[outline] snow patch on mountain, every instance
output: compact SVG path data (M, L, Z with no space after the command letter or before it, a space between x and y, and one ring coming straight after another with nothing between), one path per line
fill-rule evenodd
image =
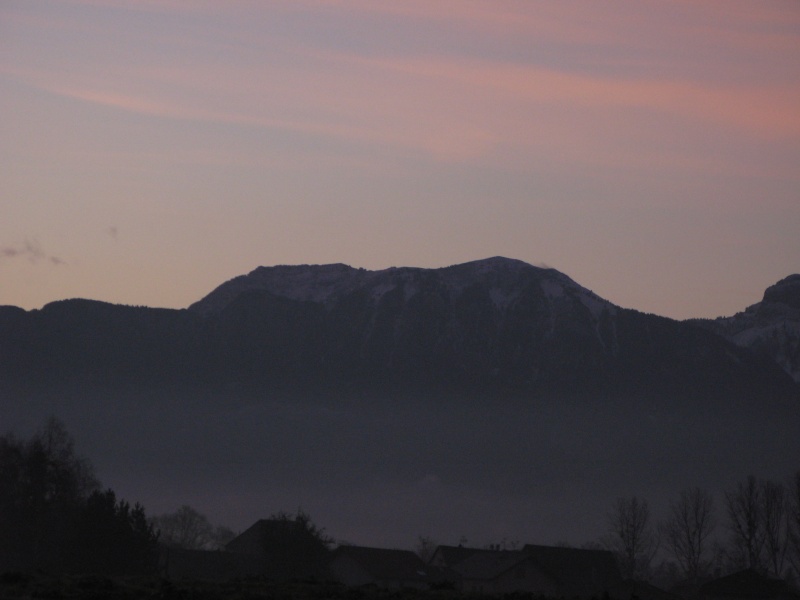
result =
M564 287L558 282L551 279L545 279L541 281L540 286L546 297L551 300L554 299L560 299L564 297Z
M469 288L479 286L486 290L495 310L504 313L520 299L526 286L534 282L540 286L545 297L554 305L566 307L578 303L588 309L596 322L604 311L614 312L615 307L579 285L567 276L553 269L536 267L518 260L501 257L485 259L437 269L403 267L372 271L355 268L342 264L260 267L247 274L230 280L190 307L195 312L205 315L221 312L240 295L249 291L260 291L298 301L319 303L329 309L348 294L361 290L375 303L392 290L402 287L404 303L424 290L440 290L434 293L444 293L448 302L453 302ZM555 319L555 308L551 308L551 320Z
M695 320L694 322L727 338L739 346L747 348L770 357L797 382L800 383L800 275L795 274L783 279L767 289L761 302L757 303L730 317L721 317L714 320Z
M393 283L389 282L381 282L374 286L370 290L370 295L373 300L377 302L387 293L395 289L396 289L397 285Z
M511 291L497 287L490 288L490 297L495 308L502 311L506 309L516 301L519 297L519 291Z
M595 320L599 319L604 312L613 313L615 309L614 305L598 296L591 291L581 286L566 276L559 273L557 278L546 278L541 281L540 286L546 297L550 300L562 300L566 296L576 299L589 310Z
M608 302L602 299L589 290L582 289L578 295L580 301L591 313L595 319L599 319L603 312L609 311L613 311L613 306Z
M259 269L253 272L255 281L260 282L264 288L276 295L296 300L324 303L348 290L353 288L366 272L342 264L319 265L311 268L277 267L271 270Z

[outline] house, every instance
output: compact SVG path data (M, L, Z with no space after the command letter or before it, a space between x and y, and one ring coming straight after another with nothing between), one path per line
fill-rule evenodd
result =
M286 521L274 519L260 519L247 529L232 540L226 546L226 551L233 552L238 554L261 555L265 553L265 544L268 539L277 537L282 530L295 527L292 521Z
M350 586L374 585L378 587L392 589L410 588L417 589L430 589L432 585L443 582L440 569L424 563L413 551L354 546L340 546L333 552L328 567L329 576L335 581Z
M543 571L533 558L524 551L505 550L478 551L450 567L459 577L459 586L462 591L490 594L497 594L517 592L525 592L546 595L555 595L559 592L558 582L551 576Z
M666 591L647 582L632 580L625 580L609 589L609 597L612 598L626 599L633 598L640 600L680 600L685 597L672 592Z
M600 596L618 585L622 580L614 555L609 551L601 550L546 546L528 544L523 547L523 552L527 552L541 568L558 582L558 596L589 598L593 596Z
M256 558L261 566L257 575L271 579L279 580L318 579L325 576L325 568L328 562L330 552L327 539L304 517L292 518L285 516L279 518L261 519L227 544L226 551L246 558L247 562L252 565Z
M502 593L521 591L547 595L584 598L599 597L621 584L622 580L613 554L607 551L533 545L529 544L518 550L495 550L458 547L454 546L439 546L430 560L432 565L449 569L458 575L457 585L461 590L488 593Z
M800 599L800 594L790 589L786 581L769 577L753 569L746 569L706 583L700 587L698 596L704 600L790 600Z
M439 545L434 552L430 559L429 563L439 568L445 569L450 568L454 565L479 552L488 552L491 550L485 549L470 548L462 546L457 546Z

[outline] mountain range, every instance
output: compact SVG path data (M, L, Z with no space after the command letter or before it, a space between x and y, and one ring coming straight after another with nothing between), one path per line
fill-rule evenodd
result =
M720 335L742 347L748 348L771 358L798 383L800 383L800 275L795 274L781 280L766 290L762 301L751 306L745 310L730 317L721 317L714 320L696 320L695 323Z
M0 308L0 373L5 381L58 383L81 381L131 385L202 384L213 388L347 394L380 394L495 395L500 397L674 395L697 398L796 394L799 386L800 276L794 275L768 289L763 302L733 317L711 321L681 322L614 306L556 270L535 267L519 261L497 257L440 269L400 268L372 271L340 265L262 267L227 282L185 310L154 309L66 299L29 312L11 307Z
M25 432L52 414L63 419L107 486L158 515L186 503L235 530L278 511L303 507L336 538L369 545L409 547L417 535L431 535L446 544L467 536L472 544L495 543L506 537L532 543L585 542L602 533L607 509L616 497L632 493L648 498L656 516L683 487L699 485L720 493L748 475L782 478L797 470L800 445L800 384L798 378L800 275L792 275L767 289L761 302L736 315L712 320L678 321L615 306L556 270L497 257L437 269L399 268L371 271L339 264L262 267L224 283L185 309L155 309L78 299L57 301L36 310L0 306L0 427Z

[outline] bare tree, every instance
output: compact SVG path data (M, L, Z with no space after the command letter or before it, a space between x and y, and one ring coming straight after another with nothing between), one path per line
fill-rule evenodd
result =
M790 515L789 496L786 488L783 484L770 481L762 481L761 486L763 527L764 531L764 546L766 567L774 576L779 577L783 575L786 558L789 547L790 525Z
M739 483L733 492L726 493L725 500L731 534L731 543L734 554L733 558L737 566L745 568L762 568L765 538L763 522L762 489L755 477L750 475L744 483Z
M634 496L627 498L618 498L608 516L609 533L604 539L604 545L617 556L621 572L625 578L630 579L642 578L646 576L653 558L658 548L658 539L650 523L650 513L648 504L646 500Z
M708 549L709 538L716 527L712 494L697 487L682 491L678 500L670 505L669 517L661 524L661 533L667 547L679 564L685 577L696 583L709 564L705 557Z
M160 531L160 541L168 546L196 550L209 548L213 539L213 528L207 517L188 505L183 505L175 512L157 516L152 519L153 526Z
M212 533L209 548L211 550L224 550L227 544L237 536L229 527L218 525Z
M789 558L794 570L795 581L800 580L800 471L797 471L791 483L790 492L789 510L790 514L789 519L789 543L790 545Z
M414 548L416 554L426 563L429 563L439 544L434 539L429 536L424 536L420 535Z

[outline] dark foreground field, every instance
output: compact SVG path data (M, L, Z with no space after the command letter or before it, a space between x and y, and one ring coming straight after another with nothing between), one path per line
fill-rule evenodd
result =
M16 573L0 574L0 600L46 599L53 600L137 600L141 599L190 600L394 600L414 599L435 600L456 600L465 596L453 590L420 591L416 590L388 590L371 587L349 588L338 584L326 583L278 583L254 580L222 582L172 581L158 578L138 579L113 578L98 576L67 576L57 577ZM518 593L501 596L486 596L495 600L547 600L542 596ZM469 600L482 600L483 596L470 593Z

